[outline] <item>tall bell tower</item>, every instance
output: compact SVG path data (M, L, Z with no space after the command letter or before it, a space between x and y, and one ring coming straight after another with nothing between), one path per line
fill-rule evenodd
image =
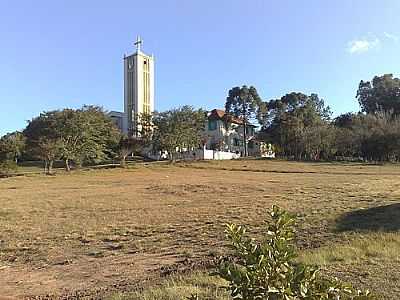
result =
M135 43L136 51L134 54L128 56L124 55L124 111L126 120L125 121L124 131L133 136L139 136L141 131L140 122L141 115L150 114L154 112L154 59L153 55L148 55L142 52L141 49L143 42L139 35Z

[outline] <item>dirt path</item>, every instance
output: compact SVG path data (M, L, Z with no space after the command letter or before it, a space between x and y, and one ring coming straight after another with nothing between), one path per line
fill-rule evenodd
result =
M161 267L172 267L179 263L183 263L182 259L173 255L169 254L164 255L160 254L155 255L137 254L128 256L120 255L113 257L90 259L86 259L82 258L70 264L64 265L56 265L41 269L34 269L27 267L11 267L0 269L0 284L2 296L18 298L31 297L37 299L39 295L41 299L51 298L68 299L84 297L84 296L99 297L108 292L128 290L137 287L138 283L155 278L160 275L162 271Z

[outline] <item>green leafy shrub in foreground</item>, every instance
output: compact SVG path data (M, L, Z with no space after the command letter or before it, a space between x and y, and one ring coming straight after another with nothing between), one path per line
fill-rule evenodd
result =
M295 219L286 212L275 206L271 210L272 223L266 225L265 239L260 242L246 236L246 231L244 227L232 224L227 226L226 232L234 252L233 257L221 259L218 267L217 274L229 282L230 295L235 299L251 300L262 299L278 300L313 299L351 300L376 299L370 292L357 290L348 285L340 283L337 279L330 280L321 276L317 267L310 266L295 262L296 250L294 245L295 231ZM196 299L195 295L190 299Z

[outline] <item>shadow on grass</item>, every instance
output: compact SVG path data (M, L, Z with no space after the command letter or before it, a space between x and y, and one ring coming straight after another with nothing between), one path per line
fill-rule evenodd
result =
M338 232L351 231L366 231L387 232L400 231L400 203L383 206L380 206L371 208L354 211L347 213L337 219L336 229Z

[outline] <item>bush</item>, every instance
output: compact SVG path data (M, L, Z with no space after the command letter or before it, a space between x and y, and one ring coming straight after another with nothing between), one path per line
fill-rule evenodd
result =
M216 274L228 281L231 295L234 299L252 300L259 299L281 300L310 299L354 300L377 299L367 291L363 292L336 280L332 280L322 277L318 268L295 262L297 256L294 244L295 232L295 219L286 212L275 206L271 210L272 224L266 224L265 239L260 242L245 236L246 231L244 227L232 224L227 226L226 233L234 252L233 256L221 259ZM188 299L197 299L196 295Z

